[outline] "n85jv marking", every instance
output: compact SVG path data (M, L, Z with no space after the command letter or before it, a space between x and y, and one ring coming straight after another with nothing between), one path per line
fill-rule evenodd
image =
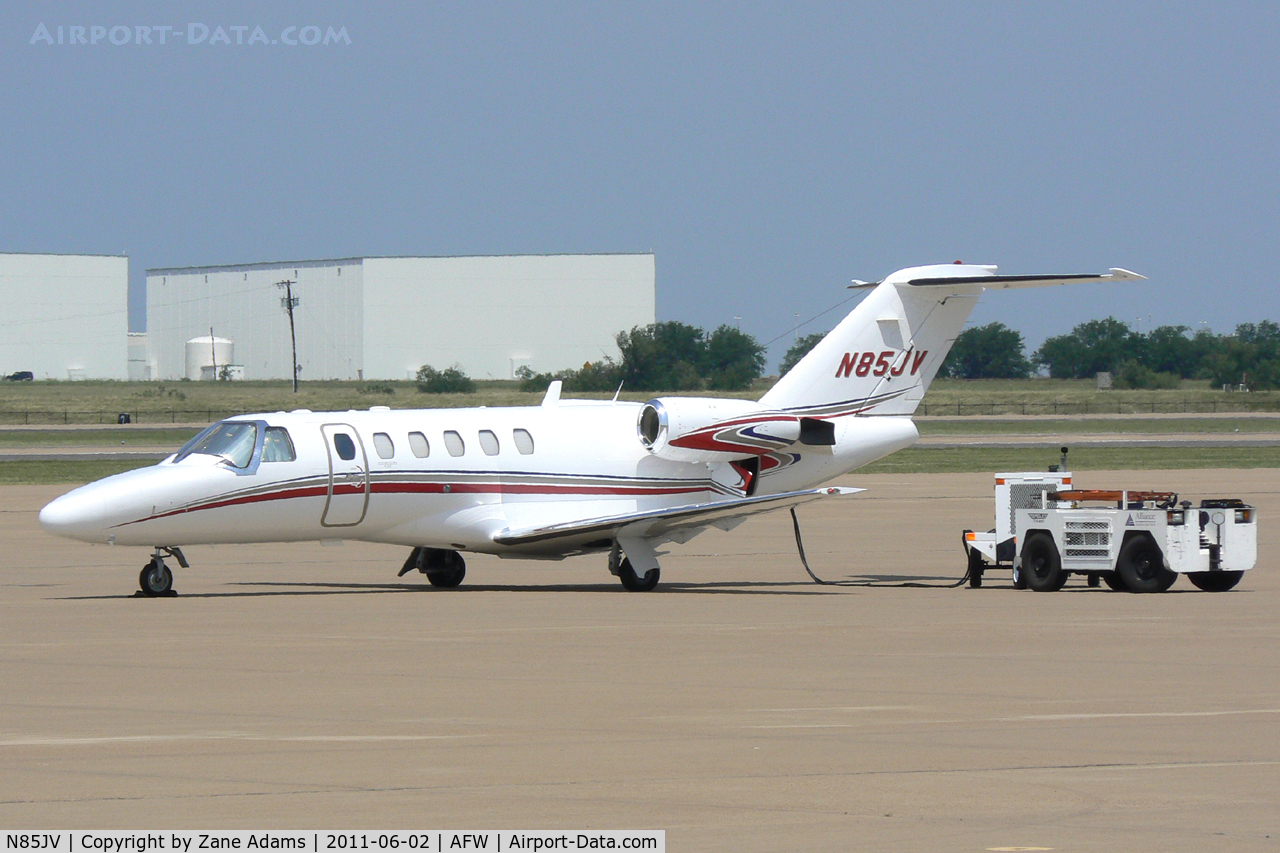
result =
M901 376L910 364L910 375L916 375L928 353L928 349L917 352L909 349L905 351L886 350L878 352L844 353L835 375L836 378L847 378L852 374L858 377L870 375L881 377L888 375L894 377Z

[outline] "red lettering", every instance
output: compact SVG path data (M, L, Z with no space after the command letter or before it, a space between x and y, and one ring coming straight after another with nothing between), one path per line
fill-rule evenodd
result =
M921 351L915 355L911 371L911 375L915 376L921 366L921 365L928 353L928 351Z
M855 367L857 356L856 352L852 354L847 352L843 356L840 364L835 375L836 378L847 378Z
M855 372L856 376L861 377L867 376L875 360L876 356L873 352L862 353L862 355L858 362Z
M909 349L903 353L903 357L900 365L894 368L890 372L890 376L895 377L900 376L905 370L910 360L910 355L913 349Z
M873 374L878 377L884 376L889 370L891 366L891 359L893 355L893 351L882 351L876 361L876 368Z

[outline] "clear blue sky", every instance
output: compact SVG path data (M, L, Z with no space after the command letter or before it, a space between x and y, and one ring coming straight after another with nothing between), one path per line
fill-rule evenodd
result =
M1108 290L1089 286L984 296L972 322L1004 321L1035 344L1084 320L1113 315L1141 328L1177 323L1229 332L1237 323L1280 317L1275 278L1280 142L1280 5L1273 3L675 3L369 4L145 3L13 4L0 13L0 189L0 251L126 253L131 257L131 325L145 322L141 292L146 267L361 255L650 251L657 253L659 317L707 327L736 322L782 355L795 324L839 302L850 278L875 279L903 266L951 260L999 264L1006 273L1099 272L1118 265L1149 275L1151 282ZM58 27L129 26L130 44L31 45L41 23L56 41ZM299 38L307 25L345 30L351 44L245 44L259 25L267 39ZM136 26L176 26L164 46L137 44ZM209 38L187 45L188 23L208 27ZM840 316L835 311L799 331L823 331ZM424 334L430 334L431 306L422 305ZM220 25L233 44L211 44Z

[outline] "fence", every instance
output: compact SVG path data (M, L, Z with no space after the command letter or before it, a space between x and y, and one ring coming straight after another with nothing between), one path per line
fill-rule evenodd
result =
M1118 401L1026 402L922 403L916 413L923 416L1027 415L1152 414L1224 414L1280 411L1280 399L1252 400L1231 400Z
M109 410L34 409L0 410L0 423L9 424L47 425L52 424L117 424L121 414L129 415L133 423L167 424L188 423L207 423L245 413L241 411L213 409L134 409L129 411Z

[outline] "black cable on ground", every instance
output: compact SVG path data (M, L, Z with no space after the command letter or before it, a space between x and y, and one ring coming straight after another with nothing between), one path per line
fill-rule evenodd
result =
M867 581L830 581L821 579L813 573L807 561L796 510L793 506L790 510L798 551L802 565L814 582L821 585L827 585L857 587L918 588L932 588L947 589L960 587L968 581L970 573L968 569L960 580L952 584L940 584L917 582L888 583Z

